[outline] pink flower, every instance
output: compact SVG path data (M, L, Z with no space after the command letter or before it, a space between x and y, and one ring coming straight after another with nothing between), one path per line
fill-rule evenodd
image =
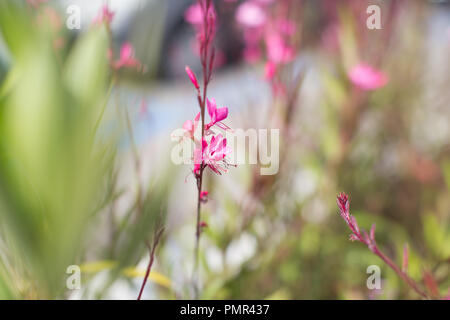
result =
M197 147L194 151L194 174L198 175L203 166L207 166L215 173L220 175L227 171L228 164L225 159L226 155L230 153L231 149L227 145L227 139L223 138L221 134L216 135L218 136L213 136L209 144L203 138L201 149Z
M227 165L224 159L231 151L227 146L227 139L223 138L221 134L216 135L218 136L213 136L209 145L205 150L204 159L205 164L214 172L219 175L227 171L226 169Z
M185 68L186 73L187 73L190 80L196 89L199 90L199 85L196 77L193 71L187 66Z
M117 61L111 63L113 68L117 70L122 68L124 67L131 68L135 68L138 70L142 69L142 66L140 62L136 59L134 55L135 55L134 50L131 44L127 42L127 43L123 44L121 48L120 55L120 59ZM110 50L109 55L111 61L112 59L112 53Z
M198 113L194 120L195 121L188 120L184 123L182 127L186 132L186 136L191 139L195 139L194 138L195 131L198 125L200 117L200 113Z
M238 8L236 12L236 20L241 24L247 27L252 27L252 28L261 26L265 23L267 19L265 11L257 4L253 2L243 2Z
M115 13L109 9L108 4L104 4L101 9L97 16L94 20L93 23L99 25L105 23L109 25L112 21L115 15Z
M210 124L209 122L206 126L206 130L209 130L212 126L216 125L220 128L224 130L226 130L230 128L221 122L223 120L227 118L228 114L228 109L227 107L217 108L216 102L214 98L210 99L212 100L207 99L207 107L208 113L211 119Z
M352 83L356 86L364 90L375 90L385 86L388 82L388 76L382 72L375 69L369 65L362 63L352 68L349 72L348 75Z

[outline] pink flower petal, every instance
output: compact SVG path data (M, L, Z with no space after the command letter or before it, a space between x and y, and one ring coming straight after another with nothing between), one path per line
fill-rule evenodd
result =
M388 79L387 75L382 72L375 69L369 65L362 63L352 68L349 72L348 75L352 83L356 86L364 90L375 90L384 87L388 83Z
M251 2L243 2L238 8L236 12L236 20L241 24L247 27L258 27L263 25L266 21L266 14L264 10L260 6L255 3Z

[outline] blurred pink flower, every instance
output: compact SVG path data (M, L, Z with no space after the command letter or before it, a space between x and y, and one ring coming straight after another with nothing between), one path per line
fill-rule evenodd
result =
M202 9L199 3L194 3L186 9L185 14L184 12L184 17L187 22L194 25L199 25L203 23L203 14Z
M286 43L286 42L280 34L273 32L269 32L265 39L266 43L268 60L277 63L287 63L293 60L295 56L295 49L290 45Z
M241 24L247 27L259 27L263 25L267 19L265 11L257 4L251 1L249 2L245 2L240 5L239 6L236 12L236 20Z
M212 126L216 125L220 128L224 130L230 129L229 128L229 127L222 123L221 122L221 121L226 119L228 115L228 109L227 107L217 108L216 102L214 98L210 99L212 100L207 99L207 110L211 120L206 126L206 130L209 130Z
M375 90L385 86L388 82L388 78L386 74L382 72L375 69L369 65L364 63L360 63L354 67L349 71L348 75L352 83L356 86L364 90Z
M123 68L123 67L132 68L136 68L137 70L141 70L142 68L142 64L135 57L135 53L133 48L131 44L127 42L122 45L120 53L120 57L119 60L111 63L112 67L117 70ZM112 55L113 56L111 51L109 51L109 56L111 61L113 60Z
M115 15L115 13L109 9L109 8L108 4L104 4L100 10L100 11L97 16L94 20L93 23L96 24L101 25L99 24L105 23L109 25L112 21Z

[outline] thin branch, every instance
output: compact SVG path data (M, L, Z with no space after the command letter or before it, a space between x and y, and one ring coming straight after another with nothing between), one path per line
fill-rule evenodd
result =
M143 282L141 286L139 294L137 300L140 300L148 278L150 274L152 266L154 261L155 251L158 244L163 233L164 229L163 227L155 229L155 233L153 238L153 242L151 246L147 245L149 247L150 255L150 259L148 264Z
M347 195L342 193L337 196L337 204L339 208L341 217L343 218L352 232L350 236L350 240L354 241L358 241L363 243L367 245L370 250L384 261L390 268L394 270L401 279L418 294L425 299L429 298L428 294L420 288L418 284L403 271L388 257L379 249L375 240L375 224L373 224L369 233L369 234L363 230L360 229L355 218L350 214L349 209L349 199Z

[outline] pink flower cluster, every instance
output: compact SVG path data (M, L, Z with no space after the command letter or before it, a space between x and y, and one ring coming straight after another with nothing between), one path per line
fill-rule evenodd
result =
M121 47L119 59L115 60L113 51L110 47L108 50L107 55L110 65L113 70L118 70L124 68L132 68L138 71L144 71L144 67L140 61L135 58L135 52L133 47L129 42L125 42ZM97 16L93 21L93 25L100 26L105 25L110 33L111 32L110 27L116 13L109 8L108 4L104 4L101 8Z
M115 13L114 12L110 10L109 6L106 4L104 4L96 17L93 22L95 24L100 25L104 23L108 25L110 25L115 15Z
M222 122L228 117L228 107L222 107L218 108L214 98L210 99L206 98L206 102L207 110L210 120L209 122L204 124L204 134L201 138L196 133L200 120L201 110L193 120L186 120L182 127L185 132L184 136L192 140L196 145L193 156L194 164L193 172L197 177L204 168L208 167L215 173L219 175L227 171L228 164L226 157L231 151L227 144L227 139L220 133L217 134L214 129L217 128L224 130L229 130L230 128ZM202 100L199 92L200 88L197 78L190 68L186 66L186 71L190 80L198 92L198 99Z
M204 169L208 168L213 172L220 175L227 171L229 164L226 157L231 151L227 144L227 140L221 132L217 132L217 129L224 131L231 129L222 122L228 118L228 107L218 107L214 98L209 99L207 96L207 88L212 76L216 56L213 44L216 31L216 19L217 15L214 8L212 0L198 0L196 3L189 7L185 14L185 19L194 26L197 34L197 42L203 75L203 85L201 86L194 72L187 65L185 70L196 91L198 103L200 110L193 120L189 120L185 121L182 127L184 131L183 137L188 139L194 143L194 149L192 157L194 165L192 172L195 176L199 193L199 208L201 203L207 202L209 192L202 190L202 181ZM200 225L197 225L197 239L200 234ZM206 118L206 112L209 116L209 122ZM200 209L198 209L198 219L200 216Z
M120 52L120 56L119 59L114 61L112 49L108 51L108 57L110 61L111 66L114 70L118 70L122 68L134 68L139 71L143 70L143 67L139 60L136 59L134 49L130 43L127 42L122 45Z
M275 92L283 91L279 84L275 80L276 76L280 66L293 61L296 55L296 49L293 45L293 37L297 29L297 24L292 20L288 18L289 10L289 1L283 0L278 1L270 0L248 0L239 5L235 17L237 21L244 29L244 59L248 62L252 63L258 61L265 55L266 64L265 71L265 78L272 83L273 88Z

